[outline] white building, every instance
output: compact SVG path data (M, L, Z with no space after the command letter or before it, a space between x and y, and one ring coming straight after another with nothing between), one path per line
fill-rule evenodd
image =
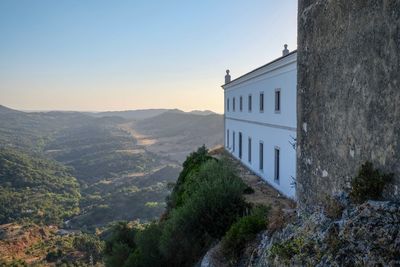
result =
M295 198L296 156L295 144L296 140L296 96L297 74L297 51L289 53L286 44L283 56L269 63L239 77L231 81L228 69L225 77L224 92L225 107L224 112L225 138L225 146L228 151L256 174L286 196Z

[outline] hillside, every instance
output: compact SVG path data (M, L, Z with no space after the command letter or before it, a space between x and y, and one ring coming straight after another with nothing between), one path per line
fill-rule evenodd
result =
M0 224L24 220L31 220L35 222L42 223L58 224L62 222L64 218L73 216L79 212L79 205L80 197L79 186L76 179L70 175L70 170L56 162L35 156L35 157L29 155L15 150L5 149L0 149Z
M97 236L76 232L69 234L64 234L57 226L41 226L30 223L21 224L13 223L0 225L0 266L87 266L92 261L94 266L104 266L101 261L104 244Z
M30 151L42 152L44 145L57 133L72 126L77 127L85 125L94 119L92 117L76 112L36 112L27 113L3 107L0 110L0 147L7 147L24 149Z
M163 212L165 205L165 197L170 193L167 184L175 182L180 170L180 164L186 155L196 147L204 143L211 146L222 141L222 117L218 115L197 115L176 110L145 110L99 113L61 112L23 112L0 107L0 146L6 150L17 149L27 155L35 153L41 158L58 162L69 169L71 175L77 178L79 185L78 191L82 196L79 203L80 213L69 222L69 227L76 227L94 231L95 227L101 227L115 220L151 220L157 217ZM153 129L157 129L150 143L143 142L146 134ZM24 192L22 188L15 188L12 184L9 189L17 192Z
M140 120L145 119L159 115L165 112L169 111L169 109L144 109L142 110L134 110L118 111L114 111L98 112L88 113L89 115L97 117L118 117L123 118L127 120Z
M151 118L132 123L132 128L151 139L157 141L147 146L147 150L157 154L166 156L175 161L182 163L187 155L198 147L204 144L208 147L213 147L223 143L223 116L218 114L202 115L170 111Z

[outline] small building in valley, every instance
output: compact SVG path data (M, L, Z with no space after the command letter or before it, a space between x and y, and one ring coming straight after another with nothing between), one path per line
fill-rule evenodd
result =
M282 56L271 62L237 78L232 80L228 69L225 78L225 83L222 87L224 91L224 109L225 149L256 174L286 196L295 198L296 164L296 133L297 117L296 113L297 75L297 51L288 52L286 44Z

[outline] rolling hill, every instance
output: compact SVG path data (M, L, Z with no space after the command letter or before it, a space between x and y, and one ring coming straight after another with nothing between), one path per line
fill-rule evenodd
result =
M159 109L115 112L89 113L73 112L23 112L0 106L0 145L2 156L23 162L24 168L20 168L19 172L5 172L0 198L11 200L11 209L0 210L0 217L5 218L2 222L10 222L19 218L41 220L39 208L38 196L45 196L43 207L50 209L49 201L54 202L54 208L61 211L55 218L47 220L60 222L62 218L70 218L69 227L76 227L90 230L116 220L129 220L140 219L146 221L158 217L164 210L165 197L169 194L168 184L175 181L181 168L180 164L191 151L204 144L210 147L222 143L222 116L206 111L185 112L178 110ZM79 193L78 202L68 202L70 207L79 208L79 215L71 217L66 202L59 201L67 189L67 185ZM18 186L9 179L19 181L31 176L35 177L36 186ZM61 191L46 182L51 175L53 182L65 189ZM152 142L142 142L144 137ZM24 195L34 200L29 202ZM9 214L17 214L14 218ZM61 171L55 171L58 167Z

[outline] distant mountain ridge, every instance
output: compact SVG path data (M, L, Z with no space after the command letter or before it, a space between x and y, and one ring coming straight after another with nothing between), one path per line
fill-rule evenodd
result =
M121 117L128 120L141 120L150 118L155 117L164 113L169 112L180 113L184 113L200 115L205 115L216 114L215 112L208 110L194 110L189 112L185 112L181 110L177 109L140 109L136 110L114 111L99 112L95 112L87 113L89 115L97 117L109 117L114 116Z
M167 183L175 181L180 171L180 165L189 153L204 144L208 147L223 143L223 116L209 111L199 111L185 112L178 109L157 109L92 113L88 112L56 111L31 112L14 110L0 105L0 150L6 153L13 151L25 159L27 167L34 165L35 159L39 157L52 162L57 161L62 166L67 167L71 175L78 180L78 190L81 195L79 202L80 212L71 222L71 227L94 229L95 225L111 222L117 218L122 220L133 219L151 220L159 216L163 210L165 198L168 194ZM1 195L8 198L11 193L17 199L28 193L33 195L33 193L11 183ZM47 185L42 175L35 188L43 188L43 193L58 194L58 190ZM32 173L48 173L50 168L39 165ZM29 207L30 202L19 201L16 209L27 206L26 210L34 210ZM0 215L6 218L14 211L4 208ZM6 176L11 179L17 178L17 172ZM35 215L28 213L25 218L33 218ZM49 205L47 210L53 213ZM26 177L31 172L25 171ZM42 210L36 210L40 215ZM64 208L68 211L67 204ZM57 219L63 217L57 215Z

